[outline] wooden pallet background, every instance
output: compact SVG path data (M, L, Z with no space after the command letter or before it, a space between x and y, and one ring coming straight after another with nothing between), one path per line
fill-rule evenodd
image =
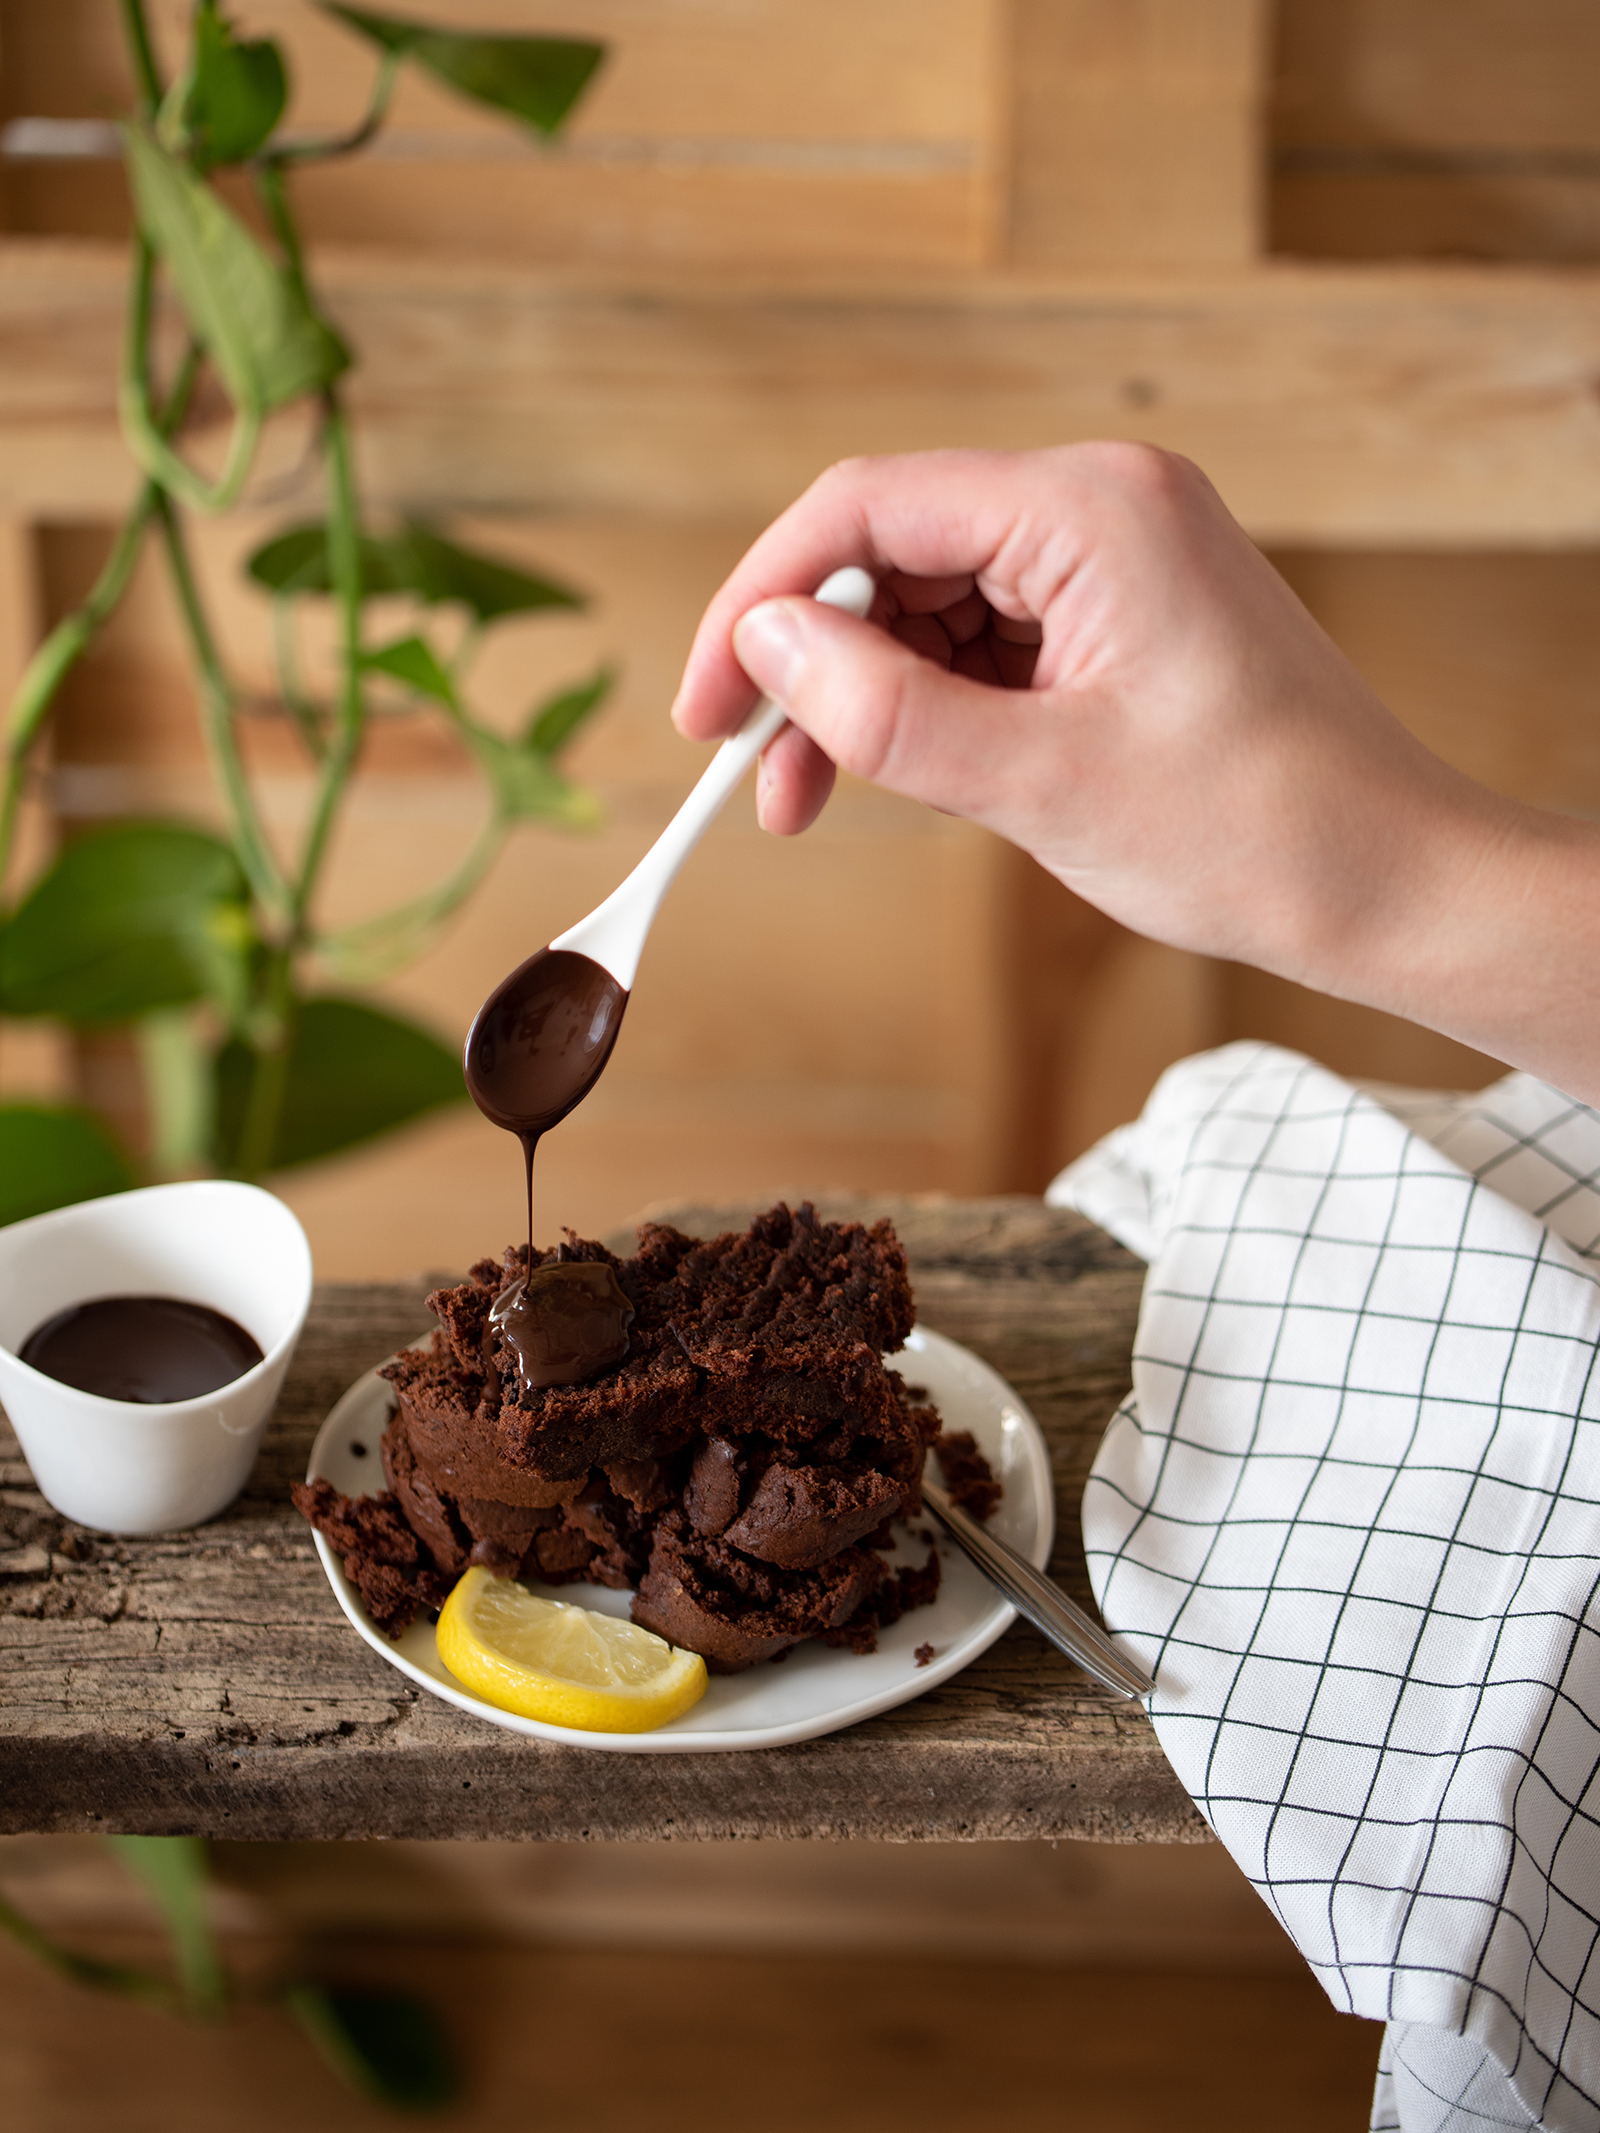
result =
M1579 810L1600 806L1600 95L1600 14L1566 0L752 0L430 0L435 19L598 33L614 52L565 145L544 154L410 79L383 154L302 181L319 274L363 356L356 397L368 489L381 506L427 510L592 589L588 615L507 629L487 664L487 698L510 723L537 690L605 655L624 669L616 706L583 743L580 767L606 800L607 826L591 839L525 832L467 917L389 993L454 1036L503 970L596 902L653 836L699 767L664 716L699 608L751 535L829 460L846 452L1135 434L1188 450L1398 712L1452 761L1535 802ZM540 1231L606 1229L652 1199L833 1185L880 1190L1026 1190L1137 1105L1171 1058L1236 1035L1267 1036L1386 1078L1475 1083L1494 1063L1399 1022L1136 940L982 833L856 787L796 846L764 839L739 801L672 894L606 1083L542 1156ZM113 408L127 204L113 163L0 159L0 668L7 674L92 572L132 481ZM203 816L207 800L187 681L165 590L151 571L73 683L33 825L34 852L81 823L154 808ZM284 1184L332 1278L456 1264L516 1232L518 1177L503 1139L464 1110ZM477 789L448 744L418 725L374 742L329 895L351 915L431 879L472 834ZM114 0L0 3L0 117L102 118L126 103ZM275 499L196 533L240 668L266 680L265 618L236 567L262 530L316 508L291 475L301 437L290 422L268 445ZM307 126L354 114L370 73L366 51L301 0L237 0L238 19L286 40ZM68 1048L9 1025L0 1048L0 1088L74 1091L127 1119L134 1099L126 1047L113 1038ZM253 740L274 822L293 822L306 798L289 746L267 721ZM158 0L170 51L184 0Z

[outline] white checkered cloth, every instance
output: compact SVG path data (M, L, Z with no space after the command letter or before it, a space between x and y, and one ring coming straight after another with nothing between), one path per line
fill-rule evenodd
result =
M1164 1749L1206 1818L1288 1930L1338 2007L1388 2023L1371 2125L1422 2133L1501 2127L1600 2130L1600 1114L1521 1074L1470 1097L1355 1088L1298 1055L1239 1043L1172 1068L1136 1123L1115 1133L1057 1179L1048 1197L1086 1212L1150 1262L1128 1399L1110 1425L1084 1499L1083 1522L1094 1589L1107 1622L1158 1678L1151 1713Z

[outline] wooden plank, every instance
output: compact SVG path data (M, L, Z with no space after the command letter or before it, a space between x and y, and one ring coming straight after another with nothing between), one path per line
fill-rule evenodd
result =
M580 0L430 0L426 20L464 30L587 36L608 44L608 57L568 129L572 138L947 142L969 138L984 122L986 90L982 75L991 32L992 0L876 0L868 11L848 0L700 0ZM108 116L128 107L135 97L117 0L52 0L49 7L4 6L5 78L0 87L5 115ZM280 40L291 74L288 129L320 134L349 127L364 110L377 66L373 46L303 0L252 0L238 13L242 28ZM389 120L401 131L449 132L476 144L518 137L516 122L452 93L413 65L401 73ZM170 77L188 47L192 0L151 0L148 10L159 60Z
M493 2133L526 2122L594 2133L699 2133L707 2125L758 2124L765 2133L969 2133L1001 2127L1020 2133L1279 2133L1349 2133L1366 2116L1382 2029L1336 2011L1307 1970L1272 1978L1206 1975L1170 1961L1159 1970L1034 1966L975 1954L889 1956L858 1946L825 1955L497 1947L479 1920L449 1940L402 1936L387 1922L357 1936L342 1917L315 1957L343 1980L423 1999L442 2022L465 2072L464 2093L438 2120L454 2133ZM246 1980L227 2021L178 2026L117 1995L86 1996L11 1945L0 1951L0 1983L9 2016L0 2039L0 2079L15 2126L55 2133L113 2124L119 2133L340 2133L393 2126L394 2114L337 2083L274 2001L276 1976L303 1974L309 1951L231 1944L226 1952ZM93 1938L93 1953L159 1967L165 1950L150 1934ZM385 1846L370 1865L392 1887L404 1887L404 1867ZM538 1853L537 1864L554 1877L566 1862Z
M448 92L415 66L403 69L387 127L364 155L304 168L293 181L306 238L532 264L554 260L976 263L991 233L1000 0L883 0L865 13L844 0L749 0L732 10L714 0L683 0L669 9L615 0L589 0L575 24L571 8L510 0L439 0L429 18L471 29L582 31L609 44L609 57L562 139L551 145L509 119ZM6 115L107 114L131 103L115 9L102 0L60 0L7 21ZM256 0L249 27L281 39L293 87L287 128L300 135L347 131L365 107L376 65L372 46L302 0ZM6 165L5 222L13 231L82 236L126 235L128 206L120 174L112 164L34 161ZM152 10L159 54L170 72L180 64L192 12L191 0L164 0Z
M222 1844L212 1847L216 1930L255 1951L370 1935L556 1948L696 1949L705 1952L1020 1962L1098 1969L1306 1976L1303 1958L1221 1845L1144 1846L1013 1840L930 1847L847 1840L549 1845L497 1840L394 1839L375 1844ZM149 1896L119 1859L92 1837L0 1835L0 1894L40 1928L81 1945L83 1935L136 1934L150 1926Z
M758 520L782 507L821 467L843 454L960 444L1013 448L1107 433L1148 437L1197 458L1256 537L1276 543L1465 546L1578 543L1600 537L1600 274L1508 270L1273 267L1236 275L1054 280L1003 277L883 284L658 280L507 272L328 254L321 273L333 307L364 355L353 390L368 482L377 500L398 505L593 510L694 519ZM124 267L112 248L10 242L0 254L0 512L82 517L117 510L133 486L113 407Z
M0 1826L9 1831L183 1830L245 1838L384 1836L696 1837L856 1835L894 1839L1083 1836L1112 1840L1193 1841L1206 1835L1140 1712L1096 1689L1020 1625L955 1680L885 1717L794 1748L742 1756L635 1757L564 1750L492 1728L419 1691L353 1637L328 1592L305 1529L285 1501L320 1418L353 1377L414 1334L424 1317L418 1288L323 1289L251 1486L227 1515L194 1533L140 1541L73 1533L39 1499L13 1446L0 1471L9 1554L0 1554ZM1087 1597L1076 1503L1101 1430L1125 1387L1142 1267L1091 1225L1032 1201L849 1201L828 1206L895 1216L908 1245L923 1317L990 1358L1034 1408L1050 1442L1058 1489L1057 1577ZM701 1232L746 1220L745 1208L705 1207L677 1211Z
M1009 255L1014 263L1058 268L1242 265L1261 250L1263 110L1268 11L1264 0L1016 0L1012 63L1013 115Z
M1271 244L1274 251L1341 258L1499 258L1588 261L1600 258L1600 104L1594 92L1600 61L1600 15L1588 0L1467 0L1443 9L1433 0L1284 0L1277 11L1276 70L1272 108Z
M1600 147L1600 106L1595 97L1595 73L1600 64L1600 16L1588 0L1429 0L1277 0L1273 132L1278 145L1347 144L1465 150Z

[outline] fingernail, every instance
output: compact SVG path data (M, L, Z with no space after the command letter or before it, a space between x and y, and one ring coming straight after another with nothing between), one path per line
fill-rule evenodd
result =
M738 660L754 682L781 703L786 701L800 677L805 655L804 630L790 603L772 600L749 610L733 627L733 645Z

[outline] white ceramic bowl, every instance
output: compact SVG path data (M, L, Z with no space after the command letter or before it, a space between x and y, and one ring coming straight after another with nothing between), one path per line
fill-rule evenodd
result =
M219 1513L244 1486L307 1312L312 1288L311 1254L304 1233L288 1207L261 1188L237 1182L204 1180L151 1187L59 1209L0 1228L0 1396L42 1493L59 1512L85 1527L137 1535L192 1527ZM23 1363L16 1352L38 1324L72 1305L115 1294L161 1294L208 1305L239 1322L261 1345L264 1360L216 1392L179 1402L151 1405L107 1399L60 1383Z

